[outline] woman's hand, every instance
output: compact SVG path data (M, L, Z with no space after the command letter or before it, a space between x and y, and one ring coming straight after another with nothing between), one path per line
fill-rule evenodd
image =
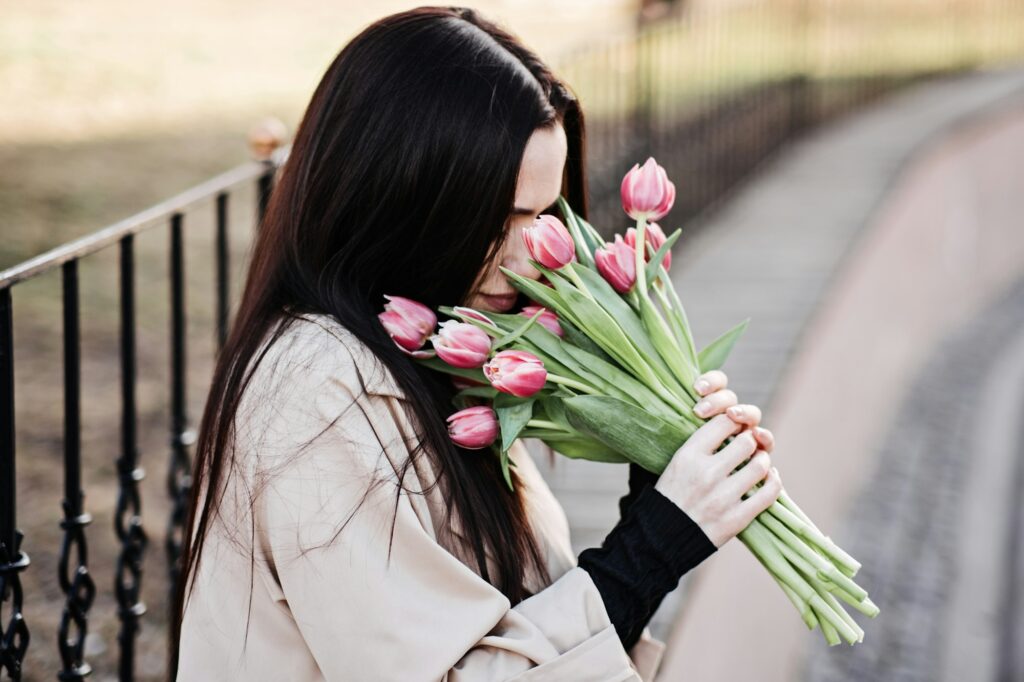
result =
M774 502L781 491L781 481L776 470L771 465L769 452L774 448L774 438L769 431L758 426L762 411L755 405L739 405L734 392L725 388L728 377L718 369L700 375L694 387L702 397L701 403L708 402L708 410L697 410L698 415L711 418L696 431L676 453L656 483L655 488L682 509L702 530L716 547L720 547L745 528L758 515ZM745 500L741 497L762 480L766 483ZM736 435L732 442L720 451L716 452L725 440L731 435ZM734 474L733 470L744 462L748 464Z
M719 370L711 370L701 375L694 384L694 388L702 398L695 406L694 411L700 417L707 419L724 412L734 420L752 430L759 446L770 453L774 447L774 436L770 431L759 426L762 414L760 408L751 404L739 404L736 394L731 390L726 388L728 380L726 374Z

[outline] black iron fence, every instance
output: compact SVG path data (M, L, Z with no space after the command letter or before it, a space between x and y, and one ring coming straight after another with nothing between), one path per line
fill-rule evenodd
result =
M190 424L187 395L186 232L199 212L212 207L214 278L214 336L219 348L230 324L229 216L250 191L255 193L257 222L272 188L274 171L288 150L271 151L273 139L261 160L243 165L128 219L0 272L0 677L82 679L92 671L85 643L90 624L116 626L117 650L93 654L121 679L162 678L160 659L140 674L136 640L147 611L141 588L151 535L163 539L165 573L154 580L170 591L176 581L191 468L190 447L197 437ZM676 181L679 196L667 231L684 222L691 230L771 154L810 127L854 109L903 84L926 77L1019 58L1024 52L1024 0L927 2L924 16L900 15L902 29L890 28L899 4L852 0L842 7L805 0L758 0L708 5L690 3L620 39L605 40L565 56L558 69L579 92L588 116L592 221L608 230L623 228L617 188L625 169L654 154ZM61 510L52 520L61 530L56 582L43 577L36 581L48 602L63 604L55 631L37 632L26 618L22 579L32 567L17 517L15 389L16 352L31 354L33 347L14 348L14 287L61 268L63 432L59 470L64 482ZM116 482L113 522L117 555L113 565L115 613L96 613L91 609L100 590L90 571L87 528L91 520L83 488L81 315L80 262L114 249L117 253L120 444L110 448ZM169 282L169 450L166 464L167 519L164 523L143 522L137 396L137 235L166 230L167 241L161 249ZM22 671L33 634L51 651L44 670ZM879 36L869 30L852 43L846 33L856 22L887 27ZM56 476L34 487L46 494L60 485ZM909 41L911 50L895 50Z
M120 549L116 561L114 592L117 602L118 678L132 680L135 668L135 639L147 607L139 597L149 536L143 524L139 483L145 475L139 459L136 399L136 235L145 231L167 229L170 279L171 392L170 401L170 454L165 478L172 507L163 536L171 591L176 580L190 485L191 462L188 450L196 438L186 410L186 340L184 234L186 212L212 198L215 209L216 333L220 345L227 336L229 304L228 222L230 201L238 189L253 183L257 187L258 215L262 215L281 156L277 154L232 170L133 217L0 273L0 595L7 610L0 633L0 672L6 671L12 679L21 679L21 665L32 637L24 616L20 574L31 566L18 529L15 477L15 427L13 286L60 267L62 280L64 391L63 516L59 523L64 535L59 558L59 585L65 597L57 638L60 667L55 672L60 680L82 679L93 671L83 652L91 606L97 589L90 573L85 529L92 519L85 507L81 478L80 425L81 401L79 261L108 248L119 251L121 414L120 448L116 463L118 485L114 526Z

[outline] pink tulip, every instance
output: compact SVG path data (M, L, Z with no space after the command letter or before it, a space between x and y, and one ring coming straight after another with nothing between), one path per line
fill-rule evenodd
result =
M545 267L555 271L568 263L576 260L574 242L568 230L557 217L549 214L543 214L536 218L531 226L524 229L523 234L524 241L533 259Z
M428 351L418 351L433 332L437 322L436 315L427 306L405 297L384 295L389 302L384 305L385 312L378 314L379 320L398 347L408 354L418 356L424 353L433 354Z
M642 167L636 164L623 178L620 189L623 208L628 215L635 219L645 218L649 221L659 220L668 213L675 201L675 185L668 179L664 168L657 164L653 157L649 157Z
M535 305L530 305L523 308L520 314L528 318L532 317L539 310L543 310L536 322L542 325L554 334L561 337L564 333L556 315L552 312L541 306Z
M497 353L483 367L484 374L493 386L500 391L519 397L528 397L542 389L547 379L547 372L541 360L536 356L529 352L517 350L505 350Z
M472 324L460 322L455 320L448 320L441 323L438 333L430 337L434 348L441 359L450 365L460 368L474 368L481 367L486 361L491 349L491 341L487 333Z
M666 239L665 234L657 223L651 222L645 227L645 244L650 244L655 251L663 244ZM635 250L636 228L631 226L626 232L625 241L631 249ZM666 251L662 264L667 271L670 267L672 255L671 249ZM645 253L645 262L649 261L650 257Z
M489 406L474 406L456 412L447 418L449 436L456 444L468 449L480 449L490 446L495 440L499 433L499 425L494 410Z
M613 287L616 291L623 294L627 293L636 281L635 248L631 248L622 238L621 234L615 234L615 242L606 244L595 250L594 257L595 263L599 272Z

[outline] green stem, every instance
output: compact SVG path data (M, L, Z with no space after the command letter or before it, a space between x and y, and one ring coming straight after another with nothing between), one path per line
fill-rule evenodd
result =
M864 634L863 630L846 611L838 601L834 595L816 583L812 583L812 585L825 602L838 614L857 635L857 642L863 642Z
M548 429L564 433L571 433L556 423L551 421L539 419L530 419L526 424L527 427L531 427L543 429Z
M812 524L808 524L776 500L767 510L776 518L787 526L794 532L819 548L823 552L849 576L855 575L862 565L818 530Z
M594 296L584 284L577 273L570 267L563 267L558 270L559 274L564 274L584 295L592 301L596 302Z
M699 354L696 349L686 314L685 310L671 281L665 268L661 265L659 275L665 280L670 299L672 301L674 314L678 316L678 322L684 333L689 351L694 359L694 364L699 364Z
M795 514L795 515L817 531L817 528L810 518L792 499L788 494L788 492L784 488L778 497L778 501L784 506Z
M780 587L796 608L809 630L813 630L819 623L818 619L808 603L775 572L768 563L754 548L751 544L747 536L741 536L740 539L748 549L763 566Z
M816 592L805 577L792 566L782 554L780 545L756 518L741 534L749 538L756 551L767 555L773 570L778 572L779 577L783 580L815 609L820 617L827 619L848 641L857 636Z
M547 441L550 440L556 442L560 440L564 440L573 438L573 436L567 432L563 431L553 431L546 429L539 429L525 428L519 433L519 438L535 438Z
M696 351L692 337L685 320L685 315L681 315L673 306L672 302L665 294L665 289L672 289L672 285L659 278L655 280L655 292L668 318L669 325L672 330L675 339L684 356L697 375L701 373L699 365L699 357ZM687 390L696 403L699 398L690 386L685 386Z
M600 395L600 391L591 386L567 377L560 376L549 372L547 375L547 380L553 383L573 388L585 393L595 395Z
M643 297L647 296L645 261L646 246L645 248L646 216L642 215L636 219L636 232L634 253L635 271L636 275L635 286L639 296Z
M870 598L866 598L859 602L842 590L835 590L831 592L837 597L848 604L861 613L871 618L875 618L879 614L880 610L878 606L872 602Z
M831 646L835 646L841 644L841 639L835 627L825 617L821 617L819 620L823 634L828 645Z
M822 579L827 580L849 593L853 597L859 601L867 597L867 592L811 548L800 538L771 514L763 513L757 519L780 539L780 541L797 553Z
M783 489L779 496L778 501L783 507L791 512L809 526L814 531L826 538L829 542L833 542L829 536L825 535L813 522L810 518L797 504L789 495L787 491ZM860 563L849 556L849 565L838 564L839 569L846 575L851 578L855 576L860 567ZM824 555L828 556L824 551L816 548L820 552Z

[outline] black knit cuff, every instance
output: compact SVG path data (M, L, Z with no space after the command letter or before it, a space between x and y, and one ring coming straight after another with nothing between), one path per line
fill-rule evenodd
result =
M578 565L587 570L602 596L607 611L625 648L629 649L636 643L643 629L667 593L675 589L681 576L712 554L717 549L696 523L679 507L651 485L640 492L626 514L608 535L600 548L588 548L579 554Z
M671 566L675 575L675 585L680 577L716 551L716 547L702 530L682 509L654 487L651 486L643 490L630 510L630 515L649 531L647 538L656 541L650 543L649 552Z
M620 518L626 515L627 512L641 492L647 487L652 486L656 483L660 476L650 471L635 463L629 463L628 493L619 499L619 504Z

